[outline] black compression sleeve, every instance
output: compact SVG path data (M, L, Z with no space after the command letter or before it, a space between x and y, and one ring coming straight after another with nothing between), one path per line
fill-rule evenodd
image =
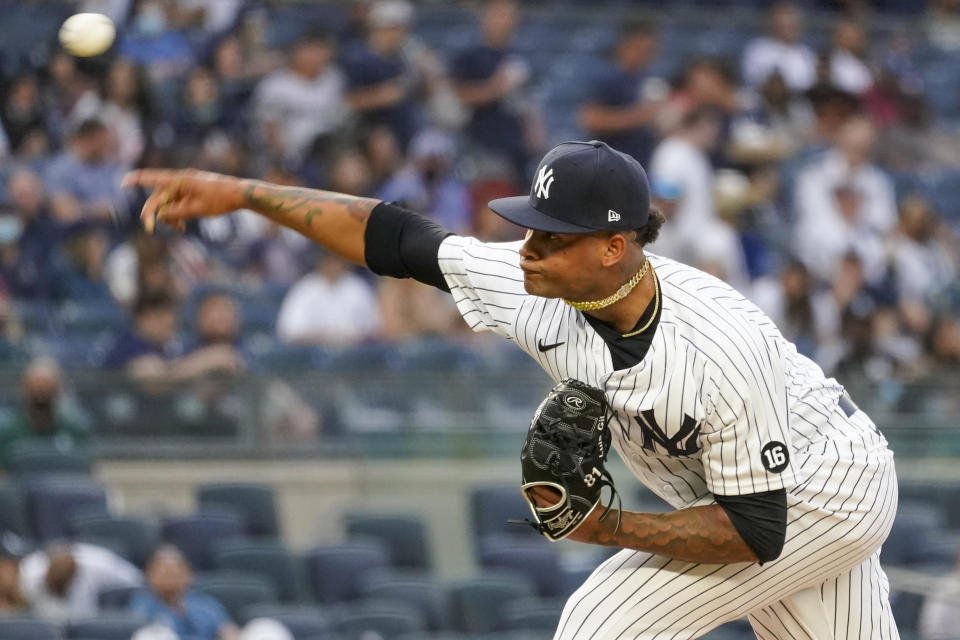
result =
M782 490L738 496L728 496L714 495L717 501L727 514L740 536L757 556L761 564L778 558L784 545L786 530L786 490Z
M365 261L370 270L377 274L401 278L412 278L445 291L449 290L439 266L437 257L441 241L452 233L431 220L411 211L390 203L380 203L372 211L365 230Z

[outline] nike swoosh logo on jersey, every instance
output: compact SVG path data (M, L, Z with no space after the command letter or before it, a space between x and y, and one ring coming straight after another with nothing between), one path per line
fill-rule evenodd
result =
M546 352L565 344L565 342L560 342L548 345L543 344L543 340L539 340L537 345L540 352Z

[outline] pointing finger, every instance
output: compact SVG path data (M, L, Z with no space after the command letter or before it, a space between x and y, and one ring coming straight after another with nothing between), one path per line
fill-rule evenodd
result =
M138 186L154 188L163 187L168 185L178 177L179 171L169 170L144 169L131 172L125 175L122 184L123 187L131 187Z
M140 217L145 230L149 233L153 233L156 223L158 211L169 199L169 194L162 190L157 190L147 199L142 208Z

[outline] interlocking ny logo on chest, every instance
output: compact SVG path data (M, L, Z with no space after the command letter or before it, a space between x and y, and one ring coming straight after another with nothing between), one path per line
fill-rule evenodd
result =
M667 431L658 424L652 409L643 410L633 418L635 422L639 427L641 432L641 448L652 453L658 453L658 447L669 456L690 456L696 454L699 449L697 440L702 426L691 416L684 414L680 426L673 435L667 435ZM629 429L625 436L630 439Z

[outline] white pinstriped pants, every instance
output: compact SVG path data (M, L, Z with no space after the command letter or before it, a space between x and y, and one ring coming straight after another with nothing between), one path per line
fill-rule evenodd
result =
M684 562L657 555L625 550L606 560L568 600L553 640L685 640L700 637L716 626L747 615L759 640L897 640L899 636L889 607L887 579L879 565L879 547L889 532L897 507L897 484L892 455L884 446L865 452L850 443L831 443L802 461L815 471L809 481L788 492L788 524L785 545L779 558L769 563L700 564Z

